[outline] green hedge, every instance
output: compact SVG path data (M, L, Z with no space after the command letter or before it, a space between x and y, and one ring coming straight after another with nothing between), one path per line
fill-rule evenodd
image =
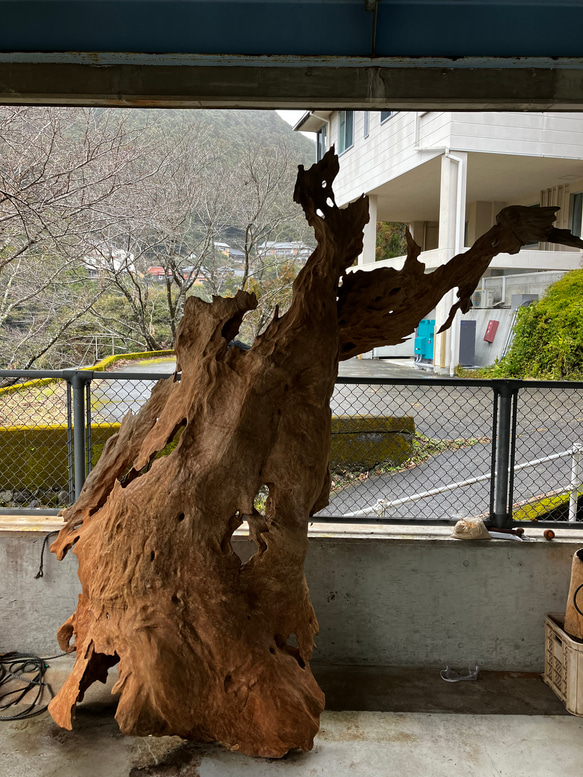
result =
M0 490L25 489L32 491L39 489L66 488L68 483L68 448L67 444L68 430L66 426L27 427L11 427L0 429ZM93 447L93 463L96 462L107 439L120 428L118 423L108 425L93 425L91 430Z
M0 429L0 490L65 488L68 482L67 426L47 426L26 428L12 427ZM415 432L414 420L410 417L338 416L332 418L332 433L330 459L332 468L357 469L370 469L379 463L389 461L396 465L401 464L413 454L412 438ZM96 464L108 438L119 429L120 423L95 425L91 426L92 466ZM161 455L167 454L175 447L178 438L165 448Z
M413 417L390 417L361 415L359 416L336 416L332 418L332 436L330 452L330 464L332 469L357 469L368 470L383 462L389 462L394 465L401 464L413 455L413 436L416 430Z

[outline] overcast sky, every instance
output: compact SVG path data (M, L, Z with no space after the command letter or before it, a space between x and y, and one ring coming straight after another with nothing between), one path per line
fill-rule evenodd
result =
M305 110L277 110L278 115L282 118L287 122L293 126L301 117L305 112Z
M291 125L295 125L299 119L303 116L306 111L304 109L300 110L277 110L278 115ZM315 134L313 133L302 132L303 135L309 138L313 141L315 141Z

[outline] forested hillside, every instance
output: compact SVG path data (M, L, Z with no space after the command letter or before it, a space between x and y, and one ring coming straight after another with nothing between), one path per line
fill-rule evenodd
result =
M261 297L259 311L249 319L246 335L250 340L267 320L276 304L284 304L298 265L294 257L274 257L266 247L280 241L304 246L313 240L299 208L291 201L298 164L310 165L314 160L314 143L289 127L274 111L207 111L2 107L0 115L0 367L28 368L77 366L112 351L157 350L171 345L187 295L228 294L251 286Z
M131 111L128 116L136 127L158 126L162 132L182 134L188 128L193 128L212 139L212 143L221 149L230 160L237 163L250 144L262 143L267 148L272 147L283 141L297 164L311 165L315 160L315 142L300 133L293 132L292 128L275 111L269 110L188 110L145 109Z

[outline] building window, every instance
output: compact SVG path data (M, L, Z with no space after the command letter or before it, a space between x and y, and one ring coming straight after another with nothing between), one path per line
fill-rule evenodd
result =
M368 137L369 133L369 111L364 111L363 115L364 129L364 138Z
M572 199L571 232L580 238L582 233L583 213L583 193L577 193L572 196Z
M396 111L381 111L380 114L380 122L381 124L385 122L385 121L389 119L397 113Z
M341 154L353 145L353 137L354 111L339 111L338 142L338 153Z
M317 136L316 140L317 144L316 152L317 156L317 161L320 161L323 157L327 150L327 124L324 124L317 132Z

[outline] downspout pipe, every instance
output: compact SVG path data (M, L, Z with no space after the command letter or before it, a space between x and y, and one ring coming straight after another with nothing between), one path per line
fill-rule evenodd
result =
M444 152L445 157L455 162L457 166L456 197L454 247L454 255L462 254L464 246L465 218L465 196L466 160L452 153L447 147ZM457 359L457 354L459 347L459 318L457 314L452 323L450 341L450 363L449 370L450 376L454 376Z
M449 147L424 147L419 144L420 138L420 119L423 112L417 111L415 115L414 132L414 149L420 152L427 151L440 152L447 158L456 163L457 167L456 194L455 221L454 246L454 256L462 253L464 246L465 220L465 210L466 188L465 184L467 172L467 159L455 155ZM459 344L459 332L455 324L459 325L457 314L451 327L450 344L450 359L449 372L450 376L454 376L456 363L456 354Z

